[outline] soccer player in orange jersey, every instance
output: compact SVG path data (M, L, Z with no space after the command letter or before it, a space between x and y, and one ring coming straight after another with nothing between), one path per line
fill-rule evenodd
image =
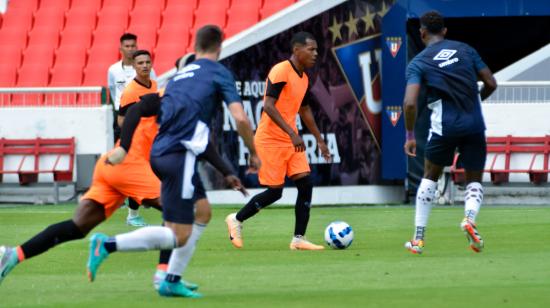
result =
M117 118L118 126L121 127L126 113L129 107L133 104L139 101L141 96L148 94L157 92L157 82L151 78L152 63L150 53L145 50L136 50L133 55L133 67L135 71L135 76L124 89L121 95L120 102L120 106ZM150 146L158 130L155 121L155 117L143 118L139 126L139 134L148 141L139 145L133 152L133 156L148 158L150 151ZM126 221L128 225L138 227L147 225L143 217L139 215L138 208L138 203L134 201L134 206L128 206L128 215ZM143 144L149 145L146 148L140 148Z
M312 184L310 176L310 168L305 153L305 145L296 128L296 117L298 113L309 130L315 137L324 158L328 161L331 157L329 150L321 136L308 103L308 90L309 82L305 69L313 67L316 61L317 53L317 42L311 34L306 32L299 32L294 35L291 41L292 55L289 59L275 65L269 72L264 100L264 110L255 137L256 148L262 164L259 170L259 178L260 184L267 186L267 190L255 196L237 213L230 214L226 219L228 227L230 239L235 247L241 248L243 244L241 233L242 222L251 217L267 206L281 198L286 175L293 180L298 190L298 194L295 206L295 214L296 218L294 236L290 244L290 250L322 250L323 246L313 244L304 238L309 219L312 194Z

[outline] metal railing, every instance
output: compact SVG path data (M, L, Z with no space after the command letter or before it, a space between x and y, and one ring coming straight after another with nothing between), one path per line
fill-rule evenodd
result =
M491 96L484 101L484 103L550 103L550 81L508 81L504 82L499 82L496 90Z
M97 86L95 87L22 87L0 88L0 107L96 107L109 102L108 90L104 87Z

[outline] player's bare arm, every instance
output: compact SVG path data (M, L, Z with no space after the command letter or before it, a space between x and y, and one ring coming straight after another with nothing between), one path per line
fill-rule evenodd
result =
M478 72L478 76L481 81L483 82L483 86L481 90L480 91L480 96L482 100L484 100L488 97L495 91L497 87L497 83L491 71L488 67L485 67Z
M305 145L302 139L284 120L280 113L275 106L276 98L270 96L266 96L264 103L264 110L269 117L286 133L288 134L295 148L296 152L301 152L305 151Z
M242 137L244 142L250 153L249 161L250 171L256 172L261 166L261 161L257 155L254 143L254 134L250 123L244 111L242 104L236 102L228 104L228 108L236 123L238 133Z
M313 134L317 141L317 143L323 157L327 162L331 162L331 154L324 140L321 136L320 132L317 126L312 113L309 105L304 105L300 107L299 112L301 118L310 132Z
M409 84L406 88L405 96L404 101L405 125L407 134L406 141L404 147L405 153L410 156L415 157L416 155L416 142L414 134L414 129L416 117L417 109L417 102L420 91L420 84Z

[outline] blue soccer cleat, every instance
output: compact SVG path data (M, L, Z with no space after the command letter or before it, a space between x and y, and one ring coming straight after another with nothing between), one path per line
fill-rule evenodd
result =
M90 247L89 256L87 264L87 271L90 282L93 282L95 279L97 271L102 262L108 257L109 253L105 248L104 245L108 238L108 236L104 234L99 233L95 233L90 239Z
M132 217L128 217L126 221L127 223L127 225L135 227L142 227L147 226L147 224L142 216L136 216Z
M4 246L0 246L0 284L1 284L3 280L8 274L18 263L18 258L17 254L16 249L10 247Z
M187 288L184 285L181 281L173 283L165 280L162 281L158 290L159 295L167 297L177 297L198 298L202 298L202 295Z
M167 275L167 272L162 270L157 269L154 275L153 279L154 289L158 291L162 282L164 281ZM190 282L186 281L182 279L181 281L185 287L192 291L194 291L198 290L199 286L197 284Z

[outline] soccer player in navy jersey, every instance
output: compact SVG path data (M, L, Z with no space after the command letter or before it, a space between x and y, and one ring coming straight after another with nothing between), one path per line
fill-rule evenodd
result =
M230 71L217 61L220 55L223 33L219 27L208 24L197 31L195 47L196 60L178 72L168 84L162 98L158 117L159 129L151 150L151 167L161 181L161 202L163 206L163 217L166 227L146 227L110 238L103 234L96 234L91 237L90 253L87 266L90 276L94 278L101 263L109 254L118 251L137 251L174 249L169 260L166 279L161 283L158 291L161 296L202 297L184 286L181 280L181 274L192 251L184 247L191 233L194 220L193 206L194 182L197 176L196 169L196 157L204 151L208 143L209 125L223 99L237 124L237 129L250 153L250 168L257 170L260 165L253 142L253 132L237 92L234 79Z
M415 56L408 66L406 74L407 82L404 105L406 128L406 140L404 148L407 155L416 157L416 142L414 131L417 109L417 102L421 87L425 87L427 91L427 105L431 112L431 126L425 152L424 174L418 189L416 197L415 230L413 239L404 245L412 253L419 254L423 252L425 231L434 198L438 180L444 167L452 164L455 152L457 148L465 170L467 186L465 193L465 216L460 226L465 233L471 249L479 253L485 244L477 229L475 221L483 199L482 176L486 158L485 126L482 114L480 102L489 96L498 87L490 70L473 48L464 43L445 39L447 29L444 25L443 15L436 11L429 11L420 18L420 30L421 38L426 47L422 52ZM484 83L480 91L477 82L478 78Z

